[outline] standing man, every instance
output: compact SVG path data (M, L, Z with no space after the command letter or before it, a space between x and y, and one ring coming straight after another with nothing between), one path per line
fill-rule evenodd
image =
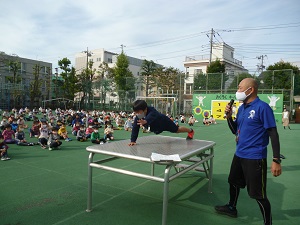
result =
M236 99L244 103L240 106L235 122L232 118L232 109L228 104L225 109L227 116L227 121L230 129L236 136L236 150L232 162L229 177L228 176L230 198L229 203L223 206L216 206L215 209L218 213L227 215L233 217L237 217L237 211L236 207L240 189L247 186L247 190L250 197L256 200L261 210L265 225L272 225L271 206L266 194L267 168L267 147L269 143L269 137L271 140L273 155L273 161L271 167L271 173L276 177L281 175L280 145L273 111L268 104L260 100L257 95L258 89L258 84L253 78L245 78L240 83L236 95Z

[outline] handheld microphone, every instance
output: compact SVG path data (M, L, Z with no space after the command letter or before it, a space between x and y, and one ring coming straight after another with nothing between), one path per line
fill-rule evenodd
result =
M234 99L231 99L229 103L229 107L231 110L233 103L234 105ZM226 116L228 113L229 112L226 112Z

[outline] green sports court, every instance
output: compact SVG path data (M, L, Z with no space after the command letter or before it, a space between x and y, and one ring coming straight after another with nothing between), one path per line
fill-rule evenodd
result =
M88 152L84 149L92 143L74 141L68 142L63 142L61 149L51 151L43 149L39 146L25 146L9 145L9 154L12 160L0 162L1 177L0 182L0 225L7 225L112 225L154 225L161 224L162 208L162 194L163 184L156 182L119 174L102 170L93 170L93 212L85 212L87 205L87 172ZM227 203L229 197L227 177L235 148L235 139L228 128L226 121L221 121L215 125L205 126L200 123L194 124L195 139L216 141L213 176L213 193L207 193L208 182L203 173L192 170L170 183L169 191L169 200L167 224L172 225L222 225L259 225L263 224L261 214L256 201L248 197L246 190L241 190L238 206L238 218L232 218L215 213L214 206ZM291 130L285 129L278 122L278 129L281 145L281 153L287 158L282 161L283 172L281 176L274 178L269 171L268 178L268 196L272 206L273 224L280 225L300 225L300 178L299 148L300 144L300 124L291 124ZM121 167L147 171L151 169L148 164L136 162L131 160L114 161ZM123 130L117 130L114 135L116 139L115 141L129 139L130 133ZM176 135L165 131L162 135L184 137L185 134ZM268 162L270 166L272 158L272 151L269 146ZM26 133L28 141L37 141ZM153 135L155 134L143 134L140 130L140 136ZM103 135L103 127L98 131ZM163 174L163 167L158 169Z

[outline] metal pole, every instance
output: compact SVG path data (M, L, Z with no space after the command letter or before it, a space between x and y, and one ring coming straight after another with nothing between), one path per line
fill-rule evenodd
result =
M291 85L290 100L290 112L292 112L293 108L293 103L294 89L294 74L292 69L291 71Z
M91 153L89 154L88 163L88 190L87 203L87 207L86 212L91 212L92 210L92 168L89 164L93 162L93 157L95 153Z
M172 165L168 165L165 169L164 180L164 187L163 200L163 204L162 221L162 225L166 225L167 223L167 216L168 200L169 184L169 174L172 167Z

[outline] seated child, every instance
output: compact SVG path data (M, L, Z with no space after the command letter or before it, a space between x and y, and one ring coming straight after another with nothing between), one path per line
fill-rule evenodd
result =
M107 124L105 129L104 130L104 140L112 140L114 139L113 134L114 130L112 129L110 124Z
M58 149L59 147L62 143L60 140L60 136L58 134L58 129L56 127L52 127L52 131L49 136L48 142L49 148L50 151L54 149Z
M85 131L84 126L85 125L81 125L79 130L78 130L76 138L78 139L76 140L83 142L87 140Z
M2 134L0 134L0 150L1 160L4 161L8 160L10 159L8 155L7 151L9 147L5 144L4 140L4 136L3 138Z
M18 126L20 127L20 126L24 128L28 128L29 127L25 124L25 120L23 115L20 115L18 120L17 121Z
M124 122L121 116L119 114L116 118L116 124L118 128L119 126L119 128L123 126L124 126Z
M89 125L86 129L86 138L90 138L92 133L93 133L94 129L93 128L93 124L91 123L89 123Z
M15 138L14 140L15 134L15 133L12 129L10 124L7 124L4 131L2 133L4 140L5 143L8 144L15 144L16 142Z
M30 129L30 137L39 137L40 133L40 128L41 126L39 121L34 120L33 123L32 127Z
M42 148L45 149L47 148L47 144L49 136L49 129L46 121L42 121L44 122L41 122L40 134L39 138L39 142Z
M207 117L206 116L203 120L203 124L207 126L211 125L210 124L210 123Z
M175 120L173 121L177 127L178 125L179 127L179 121L178 117L175 117Z
M100 144L101 142L104 143L105 141L105 140L100 138L100 136L99 132L98 127L94 127L93 130L92 134L91 135L91 142L95 144Z
M124 130L129 131L131 131L133 126L133 123L132 118L133 117L129 116L124 125Z
M129 144L129 146L137 145L136 144L136 139L137 141L140 126L142 126L146 127L150 126L150 130L154 132L156 134L158 134L164 131L169 131L173 133L180 133L184 132L188 133L186 140L187 139L193 139L194 134L194 130L189 128L180 126L176 126L172 120L168 117L167 116L160 113L153 107L151 107L147 106L147 103L143 100L136 100L133 104L133 110L136 114L131 135L131 140Z
M22 126L18 126L17 129L17 133L16 131L15 136L16 144L22 146L34 146L34 143L28 143L25 138L25 134L24 129Z
M73 140L69 138L68 135L66 127L64 122L62 122L60 128L58 130L58 135L63 139L66 141L70 141Z
M3 130L4 130L6 125L8 124L7 117L4 116L3 115L2 120L0 124L0 129Z
M48 125L49 129L52 129L54 127L58 128L56 127L55 118L52 117L49 122Z
M212 114L209 119L210 124L217 124Z
M193 115L190 117L188 122L189 126L193 126L195 122L195 119Z
M15 118L11 124L11 128L15 133L18 126L17 121Z
M80 129L80 123L78 122L76 122L73 127L72 130L72 134L75 136L77 136L77 133Z

